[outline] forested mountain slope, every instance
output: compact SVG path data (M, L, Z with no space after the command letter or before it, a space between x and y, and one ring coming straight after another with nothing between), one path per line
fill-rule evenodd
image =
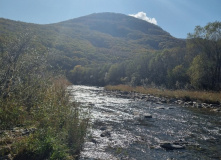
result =
M48 48L61 52L64 56L71 57L85 58L89 60L114 62L118 59L126 59L135 54L140 52L144 52L147 50L157 50L165 48L170 48L178 46L182 46L186 43L182 40L176 39L156 25L147 22L139 19L121 14L111 13L102 13L98 14L94 14L58 23L54 24L44 25L33 24L13 21L4 19L0 19L0 32L1 40L4 41L4 36L17 36L18 34L25 33L31 35L35 42L37 44L44 48Z
M214 43L208 43L212 39L202 40L206 37L194 36L190 37L188 41L175 38L158 26L130 16L114 13L97 13L53 24L40 25L14 21L4 19L0 19L0 50L3 56L11 45L23 44L29 49L24 52L35 52L39 54L46 55L47 64L49 64L51 70L64 71L68 78L74 83L83 84L98 85L115 84L124 83L134 85L139 85L143 84L160 86L172 88L189 88L208 89L219 88L220 78L220 71L219 62L220 53L213 57L208 53L203 55L207 50L214 49ZM203 69L200 64L211 66L210 69ZM219 28L219 21L208 25L211 26L214 24L216 28ZM215 42L218 48L214 53L219 50L219 39ZM209 35L217 30L213 29L213 32L209 32ZM204 63L206 59L212 61ZM199 33L196 28L195 34ZM203 31L209 30L205 27Z
M114 42L111 42L111 38L118 41L122 40L128 45L134 44L139 45L136 47L141 47L149 49L157 49L170 48L179 45L184 45L183 41L180 40L173 37L168 33L162 29L158 26L139 19L121 14L111 13L104 13L100 14L92 14L88 16L82 17L67 21L59 23L58 26L63 26L69 28L78 28L79 26L79 30L84 32L80 32L80 36L82 36L86 39L90 41L94 46L105 48L110 48ZM94 34L99 33L101 37L105 35L108 36L106 41L102 41L97 34L94 38L84 34L92 34L91 31ZM86 30L87 32L83 31L82 28Z

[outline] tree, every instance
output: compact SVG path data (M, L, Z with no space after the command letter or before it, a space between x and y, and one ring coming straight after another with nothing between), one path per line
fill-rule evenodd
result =
M82 77L83 77L85 71L85 67L84 67L80 65L76 65L73 70L70 71L70 77L69 77L74 83L81 84L81 83L83 79Z
M187 80L188 76L186 74L186 69L182 66L184 65L179 65L177 66L170 71L169 70L168 77L168 83L169 87L173 87L171 88L176 87L178 89L185 87L183 86L188 82L188 78Z
M106 76L106 79L105 79L107 83L120 84L121 82L121 78L124 77L124 69L123 65L117 64L113 64L110 68Z
M205 27L197 26L195 28L194 33L190 34L188 34L188 45L192 45L191 49L195 50L195 54L197 52L200 56L195 57L193 62L192 63L192 69L189 70L193 70L194 66L197 61L202 63L205 67L206 63L210 69L207 71L211 73L211 84L209 89L220 89L221 87L221 22L214 22L212 23L208 23ZM198 72L196 67L193 71ZM200 70L202 68L198 67L199 71ZM202 82L200 79L198 82ZM210 86L206 86L206 88L208 87ZM201 86L203 85L202 83Z
M212 78L213 76L211 70L213 70L213 64L209 61L205 55L199 55L195 57L188 71L188 76L189 74L191 84L194 88L199 89L209 89L213 88L213 82L212 84L213 79Z
M33 48L35 47L31 46L35 44L35 37L32 33L26 32L28 33L20 33L11 40L6 39L4 44L1 48L0 53L0 104L4 102L8 102L12 103L17 107L21 106L25 107L28 112L34 106L38 106L39 101L38 100L42 98L42 94L46 87L46 81L49 79L47 73L46 69L48 66L46 62L46 53L41 53L38 48ZM10 105L5 105L4 111L8 109Z

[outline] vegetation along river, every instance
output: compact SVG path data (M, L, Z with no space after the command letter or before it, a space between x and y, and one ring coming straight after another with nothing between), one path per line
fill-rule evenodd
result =
M150 101L146 101L139 99L129 99L118 97L111 92L105 90L101 87L81 86L70 86L68 89L71 94L71 100L79 102L84 107L90 106L91 117L91 126L85 142L80 157L81 160L86 160L90 159L94 160L101 159L107 160L114 159L147 160L167 160L171 159L210 160L221 159L221 118L220 113L209 112L206 110L189 108L175 105L163 104L158 104Z

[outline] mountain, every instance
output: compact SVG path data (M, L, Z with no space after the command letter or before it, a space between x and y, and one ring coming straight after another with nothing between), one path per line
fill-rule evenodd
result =
M109 47L108 41L103 41L98 38L92 40L84 34L85 33L88 34L88 32L101 33L114 39L126 40L129 43L137 44L140 47L146 48L157 49L171 48L177 45L183 45L183 41L177 39L173 37L167 32L158 26L136 18L129 16L121 14L113 13L97 13L63 22L56 24L52 24L60 26L58 27L77 28L82 31L82 29L89 31L85 32L81 36L85 36L87 37L83 37L91 42L94 46L99 47Z
M58 23L43 25L33 24L3 19L0 19L0 37L11 35L16 36L18 33L27 32L35 36L35 40L43 47L52 48L61 52L78 56L79 52L84 57L93 54L98 60L101 59L105 61L105 57L109 60L114 60L113 55L124 59L133 55L139 52L143 52L147 50L157 50L185 45L185 41L175 38L158 26L136 18L122 14L112 13L96 13L90 15Z
M104 81L104 74L109 70L111 65L134 59L137 55L150 52L160 52L166 49L179 48L185 47L185 40L175 38L158 26L136 18L122 14L114 13L96 13L89 15L53 24L47 24L43 25L37 24L27 23L0 18L0 52L4 53L11 46L21 44L25 41L25 47L33 50L37 53L42 54L47 54L47 61L54 69L77 72L81 70L85 74L77 77L81 77L79 81L83 79L81 76L87 77L97 77L101 79L100 81ZM94 73L101 74L94 76ZM92 80L86 79L87 82ZM94 78L94 82L98 80ZM74 70L77 66L79 67Z

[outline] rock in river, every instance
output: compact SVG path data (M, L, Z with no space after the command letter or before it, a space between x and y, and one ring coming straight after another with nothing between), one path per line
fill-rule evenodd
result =
M152 115L148 113L146 113L145 115L144 113L144 118L152 118Z
M111 137L111 133L108 131L104 131L103 134L102 132L100 136L103 137Z
M185 149L185 147L181 145L175 144L168 142L164 142L160 144L161 147L167 150L171 150L180 149Z
M144 121L149 119L152 118L152 115L148 113L144 113L146 114L142 114L136 115L134 119L138 121Z

